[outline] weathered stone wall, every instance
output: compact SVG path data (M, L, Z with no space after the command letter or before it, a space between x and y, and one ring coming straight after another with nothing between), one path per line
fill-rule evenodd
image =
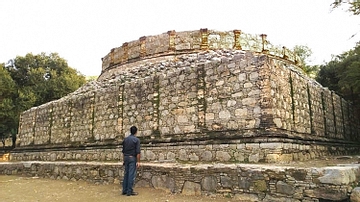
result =
M34 135L35 119L35 111L38 109L36 108L32 108L22 113L20 117L19 126L19 132L18 137L20 138L21 136L21 141L18 140L19 147L20 146L33 144L34 137L35 133Z
M115 49L103 59L103 72L97 81L90 82L66 97L29 110L22 114L18 139L19 146L10 157L14 160L22 160L49 159L60 160L65 154L70 153L68 160L77 159L88 159L81 151L100 150L113 158L108 160L118 160L118 156L112 154L132 125L138 126L142 144L144 160L216 161L265 162L303 160L329 154L358 152L359 121L350 104L338 96L302 74L294 63L296 57L290 59L284 53L281 57L265 40L244 39L246 35L238 35L238 32L219 32L203 30L199 31L177 33L173 32L156 36L146 37ZM253 51L236 50L246 48Z
M122 136L118 131L121 131L121 122L118 122L121 111L119 96L122 91L121 90L119 85L114 85L107 88L103 88L95 92L95 97L91 120L91 124L93 125L93 131L91 131L93 137L95 141L113 140Z
M320 168L314 167L292 167L268 165L232 164L200 164L196 165L186 164L164 163L143 163L137 173L135 187L151 187L157 189L161 189L171 193L179 193L187 195L218 194L230 196L241 201L292 201L296 202L300 201L317 202L322 200L339 201L348 200L353 188L358 184L360 173L359 164L352 164ZM119 184L123 178L123 170L122 163L86 162L30 162L4 163L0 163L0 174L36 176L54 179L72 180L73 181L82 180L98 184L105 184L112 183Z
M51 115L51 111L49 112L49 108L51 110L52 106L43 106L45 105L38 107L35 114L35 120L38 120L35 122L36 126L37 127L34 127L34 137L34 144L36 145L43 144L47 144L51 142L49 140L50 136L50 130L51 126L50 125L52 116Z
M311 123L312 128L311 129L312 134L313 134L318 137L325 137L325 133L324 114L322 98L321 94L323 89L321 86L317 85L310 85L309 83L308 89L310 102L309 103L309 107L311 107L312 122Z
M353 111L349 111L348 108L352 108L350 103L349 103L333 92L323 87L315 81L310 79L305 76L294 66L284 63L284 61L275 61L275 64L269 66L271 70L271 92L273 105L271 108L273 109L274 121L277 127L286 130L295 132L299 136L311 135L310 139L319 140L324 137L331 139L346 140L350 141L358 138L359 132L359 128L356 123L360 121ZM354 118L353 122L349 123L350 116ZM354 130L350 129L358 128Z
M266 40L267 35L253 35L245 33L239 30L236 30L223 32L205 29L202 29L194 31L176 32L173 30L166 33L154 36L140 37L139 40L124 43L121 47L113 48L109 54L102 58L103 63L102 68L102 73L99 78L100 79L107 78L117 70L129 70L130 66L124 65L141 60L147 60L161 56L195 53L207 50L219 50L223 49L244 50L248 50L254 52L266 52L273 56L278 57L285 58L289 61L297 63L299 61L299 57L286 48L273 45Z
M12 143L12 138L11 137L7 138L5 140L5 146L1 140L0 142L0 147L7 147L12 146L13 142Z
M54 118L52 119L53 121L51 129L51 143L54 144L64 144L68 142L70 140L71 122L72 105L70 100L61 100L53 102L52 114Z
M282 139L272 139L277 142L268 143L265 138L253 143L243 143L239 140L227 140L222 143L212 143L208 141L196 141L196 143L169 143L143 144L141 154L141 161L151 161L189 162L247 162L252 163L267 162L271 163L276 162L289 162L294 160L303 161L328 154L328 147L319 145L309 144L312 142L296 141L289 143L281 143ZM32 161L36 160L43 161L79 160L84 161L113 161L122 160L121 149L113 145L108 145L104 146L92 147L81 146L70 148L66 147L46 148L42 148L38 150L13 151L9 158L13 161ZM338 153L342 153L343 144L333 144L334 148Z

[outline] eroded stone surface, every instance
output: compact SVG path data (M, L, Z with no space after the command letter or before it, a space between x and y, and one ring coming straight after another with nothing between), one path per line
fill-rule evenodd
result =
M130 126L137 125L139 129L138 135L142 142L141 161L156 162L190 161L194 163L211 162L215 164L193 166L172 164L148 165L139 181L139 186L150 186L178 193L185 182L200 184L202 192L212 192L233 189L233 193L246 192L251 199L253 193L263 200L293 200L283 196L293 194L294 200L320 198L341 201L358 175L358 167L348 168L305 169L287 168L275 166L232 164L236 162L257 163L261 162L286 163L311 159L329 154L355 152L360 149L352 143L358 140L357 117L350 103L303 75L297 66L293 55L280 55L274 50L266 51L257 46L250 46L241 40L249 40L260 46L263 42L258 36L250 37L239 32L217 32L204 29L179 33L171 32L130 42L114 49L103 58L103 71L98 80L87 83L76 91L58 100L28 110L21 114L17 147L9 157L16 161L99 161L103 162L122 161L122 156L119 151L121 142L129 133ZM83 180L88 179L97 183L113 182L122 175L118 164L107 164L28 163L0 170L6 174L26 173L49 176L53 179ZM333 145L333 140L341 140L341 145ZM233 163L230 165L216 164L219 162Z
M161 189L171 193L175 192L176 188L175 181L173 178L163 175L159 176L154 176L151 178L151 182L154 188L157 189Z
M185 195L201 195L201 185L199 183L189 182L191 181L186 181L184 184L183 188L181 193Z
M126 59L119 56L123 47L114 49L110 57L103 60L106 69L97 81L89 82L74 92L58 100L22 112L18 138L19 151L23 148L37 149L37 152L13 153L11 159L16 160L43 160L47 161L72 160L122 160L120 155L113 154L114 145L120 145L123 138L128 135L130 126L137 125L139 129L138 135L143 141L143 147L146 151L141 160L158 161L170 160L199 161L203 158L207 161L278 162L302 161L332 153L347 153L356 149L350 145L342 148L328 144L328 138L335 138L351 144L358 133L351 124L356 123L356 116L352 114L351 105L337 95L303 75L294 64L286 60L280 60L267 54L234 49L221 39L218 46L224 45L230 49L214 49L192 52L179 52L174 55L158 55L154 58L146 57L138 53L139 58L123 63ZM201 156L205 150L187 143L204 146L210 144L215 145L227 142L234 145L256 145L260 147L242 146L235 148L204 149L212 153ZM184 32L182 36L187 43L193 42L193 32ZM159 45L153 41L147 41L152 55ZM122 55L128 57L140 49L135 48L142 43L133 43L129 55ZM160 35L152 37L163 42L170 39ZM67 151L58 151L56 147L65 145ZM216 152L222 152L221 158L217 158ZM79 146L84 147L84 153L78 150ZM308 144L315 141L323 144ZM163 149L169 149L169 153L165 153ZM118 61L110 64L109 60ZM173 43L184 43L181 40ZM48 152L41 152L46 148Z
M202 190L207 191L213 192L214 191L217 189L217 181L216 177L209 176L202 178L201 184Z
M278 181L276 184L276 186L277 192L292 196L295 192L294 187L289 184L286 183L281 181Z
M346 168L340 167L336 167L334 168L329 168L324 170L323 173L324 173L323 176L322 176L318 178L321 183L326 184L330 184L339 185L348 184L354 182L356 179L356 175L358 171L354 169L354 170Z
M360 187L355 187L352 191L350 197L350 201L353 202L360 202Z
M349 193L353 191L353 198L355 197L358 189L351 188L358 183L358 175L354 182L338 185L325 183L321 183L318 178L324 176L323 169L329 169L333 170L340 169L341 171L348 170L360 172L360 164L345 164L338 166L322 168L312 167L298 167L280 166L261 164L189 164L167 163L143 163L137 173L136 182L136 187L152 187L174 193L181 193L193 195L206 194L226 194L241 199L252 201L316 201L320 199L337 201L344 200L349 198ZM60 162L30 161L28 162L14 162L0 163L0 174L26 175L44 177L48 177L52 179L62 179L75 181L80 180L84 180L98 184L117 183L121 183L123 176L122 163L90 162Z

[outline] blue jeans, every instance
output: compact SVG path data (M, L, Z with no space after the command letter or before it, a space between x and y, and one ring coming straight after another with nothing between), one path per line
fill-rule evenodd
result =
M122 193L125 194L131 194L133 191L133 187L136 175L136 165L137 161L135 156L125 156L124 159L124 168L125 166L124 174L123 185L122 183L123 188Z

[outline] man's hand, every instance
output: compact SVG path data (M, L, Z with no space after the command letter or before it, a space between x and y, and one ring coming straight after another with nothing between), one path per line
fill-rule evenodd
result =
M137 168L141 167L140 166L140 162L137 162L136 165Z

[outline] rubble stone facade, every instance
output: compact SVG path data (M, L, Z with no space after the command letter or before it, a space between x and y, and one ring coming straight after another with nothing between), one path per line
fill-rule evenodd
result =
M135 125L140 129L138 134L142 144L142 159L146 161L213 162L284 162L309 159L330 154L347 154L359 151L359 120L351 104L311 79L303 75L297 64L298 58L285 48L275 47L266 40L266 35L254 36L243 33L238 30L224 32L203 29L199 31L179 32L171 31L160 35L144 37L113 49L103 59L102 73L97 81L89 82L73 93L58 100L31 109L21 114L17 148L11 155L11 160L121 160L119 145L131 126Z
M137 173L136 182L135 187L151 187L157 189L163 190L169 193L179 193L187 195L217 194L232 198L238 201L246 201L253 202L262 201L267 202L280 201L303 202L340 201L348 201L349 197L354 198L359 187L353 188L358 185L360 170L360 164L351 164L321 168L317 167L304 167L278 166L266 164L189 164L167 163L143 163ZM119 184L123 178L123 170L122 163L106 162L55 162L43 161L33 162L30 161L26 162L8 162L0 163L0 174L34 176L59 180L67 180L76 181L80 180L100 184ZM349 201L358 201L355 199Z

